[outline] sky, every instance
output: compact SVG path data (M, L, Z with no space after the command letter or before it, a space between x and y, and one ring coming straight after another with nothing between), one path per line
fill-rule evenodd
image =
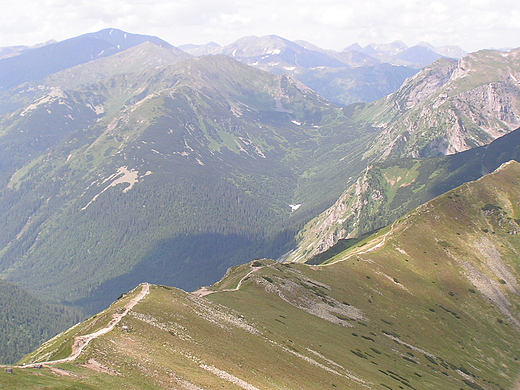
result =
M59 41L86 33L112 27L132 33L155 35L176 46L189 43L202 44L213 41L221 45L227 45L244 36L254 35L259 36L274 34L293 41L304 40L325 49L340 50L356 42L364 46L370 43L388 43L399 40L410 47L422 41L436 46L457 45L469 52L487 48L511 48L520 47L520 2L516 0L340 0L158 0L32 0L14 1L0 0L2 11L0 15L0 46L33 45L53 39Z

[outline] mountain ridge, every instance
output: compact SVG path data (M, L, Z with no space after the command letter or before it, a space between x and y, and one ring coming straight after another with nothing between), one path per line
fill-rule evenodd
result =
M383 129L382 133L374 146L382 149L383 157L397 157L407 153L415 157L427 157L439 154L450 154L485 144L520 125L518 110L518 87L515 81L518 70L518 49L507 53L492 51L483 51L471 54L457 62L450 60L439 60L408 80L399 90L367 108L363 113L374 125ZM433 137L425 132L432 128L437 130ZM399 123L394 123L393 114L399 117Z
M371 104L358 103L340 108L291 75L268 73L222 55L192 57L168 45L149 42L144 35L126 43L123 31L106 40L88 36L72 42L81 54L89 53L91 47L80 42L91 40L110 48L95 59L1 91L0 98L0 275L46 301L79 308L83 314L109 321L111 315L97 313L119 296L145 280L156 285L174 285L188 291L213 283L231 267L230 275L212 288L228 290L208 295L208 299L217 301L229 295L259 290L259 298L282 297L281 305L300 319L290 326L299 329L310 317L314 333L330 324L348 327L349 319L362 321L341 284L314 276L308 278L344 292L331 294L295 274L284 274L290 266L307 273L306 265L281 265L268 261L237 266L252 258L278 258L297 245L302 231L320 251L346 237L354 238L343 247L332 247L334 254L366 244L364 234L392 222L426 200L493 169L496 163L515 156L516 138L518 53L479 52L461 60L440 59L407 81L394 95ZM309 68L309 80L319 75L335 95L345 90L329 81L342 74L339 85L353 75L359 84L350 86L350 91L381 93L386 88L397 88L401 73L388 63L371 67ZM277 339L269 353L286 353L298 367L303 356L332 369L340 351L323 360L325 350L300 344L292 354L286 340ZM479 212L474 215L490 233L497 223L513 227L517 215L506 216L498 209L482 204L484 215L500 219L484 222ZM326 239L302 227L331 208L344 208L330 217ZM205 300L193 301L188 293L153 287L156 297L178 299L188 306L195 301L207 309ZM360 267L356 278L345 279L362 290L366 274L380 283L384 276ZM331 54L302 41L297 49L320 60ZM265 62L278 61L287 42L279 38ZM357 335L342 335L363 356L378 354L361 348ZM351 53L336 56L334 61L363 61L366 57ZM382 376L365 367L360 370L391 387ZM304 244L302 260L319 262ZM370 311L364 299L375 294L365 289L367 295L354 306ZM458 313L450 301L440 298L442 307ZM205 375L210 372L195 363L192 369ZM483 149L475 149L501 135L505 135ZM248 297L249 302L265 306L258 297ZM392 367L385 354L383 372ZM482 243L493 242L494 237L483 236ZM472 150L438 157L468 147ZM348 377L345 363L339 378ZM314 302L310 307L300 304L302 299ZM385 275L402 280L386 268ZM328 336L320 340L333 349ZM288 329L283 338L295 341ZM509 204L489 203L509 210ZM286 323L292 320L267 313ZM317 322L311 317L325 310ZM292 309L306 307L305 315ZM217 363L204 363L206 367L220 367ZM455 247L449 238L438 239ZM294 50L285 60L295 60ZM501 278L512 286L513 279Z
M355 123L374 127L380 131L369 147L363 157L368 167L377 166L372 172L369 168L355 177L335 205L309 223L299 234L295 251L286 255L285 259L304 261L330 248L340 240L351 239L385 226L396 218L439 193L428 194L425 189L443 177L450 181L449 175L461 167L454 164L449 168L439 168L449 160L430 160L445 155L452 155L486 145L503 137L510 139L511 145L498 142L510 159L519 158L514 145L518 144L517 136L507 137L520 125L518 84L514 81L518 70L518 49L508 53L485 51L474 53L459 61L442 58L407 80L399 90L385 98L367 105L352 105L349 111ZM445 190L461 184L465 180L464 173L460 173L459 180L446 185ZM463 165L467 164L463 156L482 155L470 153L452 159ZM500 147L490 147L490 155L500 155ZM470 177L475 178L474 172L465 171ZM436 161L442 164L435 167Z
M382 231L336 256L326 265L283 264L261 258L233 268L224 279L210 288L214 293L200 297L164 286L151 286L150 291L123 319L121 325L92 341L74 363L60 364L51 369L66 370L70 375L57 378L48 366L38 370L13 368L17 376L0 373L0 379L14 389L56 382L86 388L116 388L123 382L131 388L158 389L174 386L189 388L237 387L250 389L295 387L303 383L310 389L335 388L478 388L509 389L516 385L520 364L518 360L518 284L518 258L520 226L517 221L519 162L510 162L480 180L465 184L421 206ZM31 365L64 353L74 338L100 329L138 294L138 288L116 301L112 307L54 339L35 354L29 355L21 361Z
M4 90L28 81L36 80L73 66L88 62L94 59L106 57L146 41L150 41L162 47L172 47L171 45L157 37L126 33L116 29L106 29L95 33L90 33L58 42L27 50L16 56L8 58L0 59L0 90Z
M518 129L495 140L491 144L456 154L438 158L420 159L409 158L390 160L369 165L363 175L349 188L342 195L334 205L321 215L310 222L300 231L297 249L284 257L293 261L315 261L309 258L325 251L344 240L354 239L381 228L425 202L468 181L475 180L493 171L509 160L520 161L520 133Z

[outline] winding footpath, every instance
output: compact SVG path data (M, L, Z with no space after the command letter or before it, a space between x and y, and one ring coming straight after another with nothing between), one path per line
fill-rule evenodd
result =
M227 292L238 291L240 288L244 280L246 279L252 274L263 268L263 266L259 267L255 267L251 270L239 280L239 282L235 288L229 289L215 290L211 290L207 287L202 287L198 290L193 292L192 294L199 297L204 297L204 296L219 292Z
M87 345L93 340L111 331L128 313L138 303L149 294L150 286L148 283L143 283L142 288L140 293L124 306L124 312L114 314L112 319L107 326L93 333L75 337L74 343L73 343L71 355L62 359L43 362L40 362L29 364L22 366L1 366L8 368L33 368L38 366L64 363L74 361L82 352Z

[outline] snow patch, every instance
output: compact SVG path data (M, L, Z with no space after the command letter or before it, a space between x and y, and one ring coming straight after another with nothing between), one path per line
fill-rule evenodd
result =
M104 114L105 110L103 105L100 105L88 104L88 106L91 110L95 112L95 114L99 116L99 115Z
M130 186L125 187L122 192L125 193L129 191L141 178L152 174L152 171L147 171L144 175L140 176L138 171L123 166L119 168L116 173L103 180L101 184L105 183L112 180L110 184L104 188L101 192L95 195L81 210L84 210L98 198L99 196L110 188L123 183L128 183Z
M230 109L230 110L234 116L238 118L242 116L243 114L240 108L232 106Z
M302 205L303 204L289 204L290 208L291 208L291 212L293 212L299 209Z

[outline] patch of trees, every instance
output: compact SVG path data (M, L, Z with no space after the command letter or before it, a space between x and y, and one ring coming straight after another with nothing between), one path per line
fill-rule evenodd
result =
M7 364L14 363L26 354L36 349L39 345L72 325L79 320L79 316L72 310L63 306L53 306L43 303L15 285L0 280L0 364Z

